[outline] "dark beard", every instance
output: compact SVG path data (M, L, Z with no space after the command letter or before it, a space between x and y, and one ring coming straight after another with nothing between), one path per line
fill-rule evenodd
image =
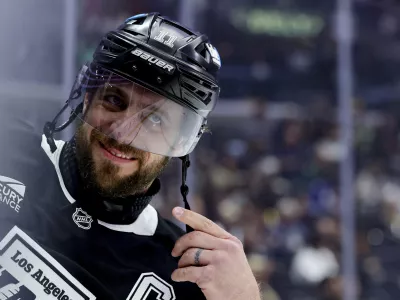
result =
M148 153L134 148L130 146L118 144L115 140L107 137L95 129L92 130L89 141L87 141L84 125L80 125L77 130L76 135L76 152L79 172L83 182L84 189L94 191L102 197L115 198L121 198L144 193L155 179L159 176L168 164L171 158L166 157L162 160L149 166L143 167ZM94 144L99 142L108 147L114 148L122 152L132 154L137 160L138 166L138 170L131 175L122 178L117 175L119 167L106 160L102 161L97 168L92 153L92 148Z

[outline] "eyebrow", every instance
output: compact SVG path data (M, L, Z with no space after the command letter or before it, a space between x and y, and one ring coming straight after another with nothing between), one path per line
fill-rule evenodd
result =
M114 92L120 96L126 98L124 99L129 99L129 103L130 102L131 96L122 88L118 86L114 86L108 83L107 89L109 88L110 90ZM144 109L160 101L166 99L158 99L150 102L140 101L141 102L135 104L140 110ZM170 123L172 119L168 109L167 108L163 112ZM166 103L163 103L162 106L158 107L152 108L152 112L159 112L160 110ZM144 96L145 92L141 92L141 98L144 99L152 99L149 97ZM134 90L132 93L135 94Z
M129 93L125 91L126 90L118 86L114 86L110 84L107 84L109 85L105 88L108 89L122 98L126 101L128 106L131 106L132 100L131 102L132 98L131 94L134 94L135 92L129 94ZM154 103L146 103L142 101L135 103L135 106L141 109L143 109L153 104Z
M106 86L106 90L109 89L113 92L114 92L120 96L126 99L129 99L130 98L128 94L122 89L117 86L114 86L110 84L107 84Z

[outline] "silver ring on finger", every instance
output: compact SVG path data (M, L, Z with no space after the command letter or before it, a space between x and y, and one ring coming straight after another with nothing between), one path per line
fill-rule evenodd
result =
M194 262L196 266L200 266L200 258L201 252L204 250L200 248L196 251L194 259Z

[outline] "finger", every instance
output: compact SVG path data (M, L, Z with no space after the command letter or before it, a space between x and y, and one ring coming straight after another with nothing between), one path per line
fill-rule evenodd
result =
M219 238L228 238L232 236L219 226L207 218L195 212L179 207L175 207L173 210L173 214L175 218L191 227L195 230L204 232Z
M13 296L13 294L9 291L3 291L3 294L8 298Z
M213 257L213 251L201 249L202 248L191 248L184 252L178 263L178 267L181 268L192 266L205 266L209 264L211 264Z
M175 257L182 256L183 252L190 248L200 248L209 250L220 249L223 247L223 240L219 239L214 236L200 231L194 231L184 235L179 239L176 242L171 254Z
M208 265L209 266L200 267L196 267L192 266L184 268L179 268L174 271L171 276L171 280L178 282L191 282L196 284L201 287L203 285L209 283L207 282L211 282L214 276L214 269L212 266Z

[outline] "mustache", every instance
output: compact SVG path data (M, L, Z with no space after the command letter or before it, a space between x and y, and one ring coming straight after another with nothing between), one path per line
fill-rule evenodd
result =
M143 161L147 158L148 154L148 153L133 147L129 145L123 144L118 143L115 139L108 137L107 136L96 129L93 129L91 135L91 142L92 144L95 140L101 143L105 146L109 148L113 148L125 154L133 157L138 160Z

